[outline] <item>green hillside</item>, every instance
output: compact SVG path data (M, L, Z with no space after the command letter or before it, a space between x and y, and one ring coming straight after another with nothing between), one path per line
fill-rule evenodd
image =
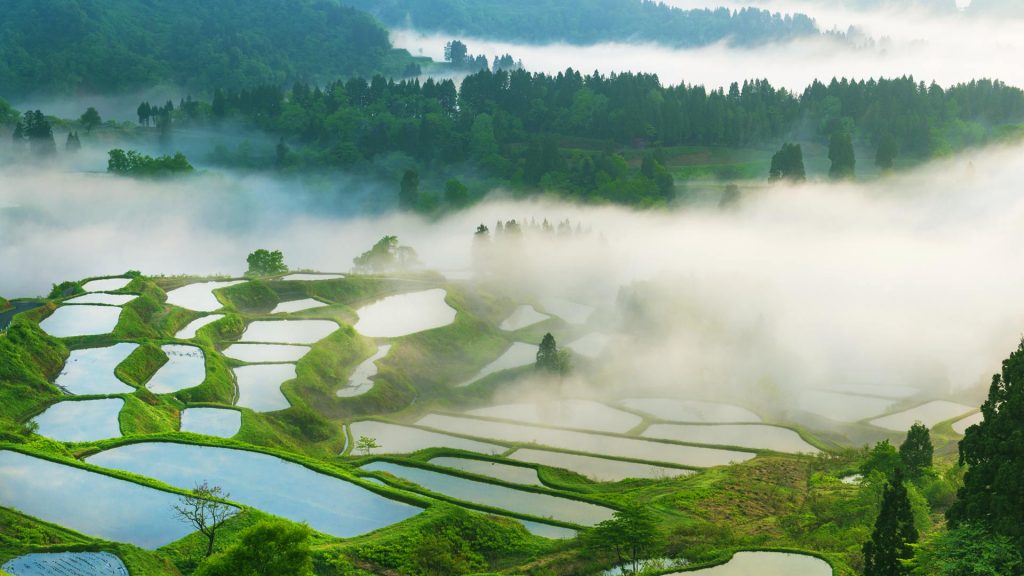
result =
M169 84L200 92L214 86L241 86L259 83L279 84L298 79L324 79L355 74L401 73L411 60L407 53L392 50L385 30L371 17L359 11L322 0L252 0L244 2L228 0L154 0L140 3L129 0L12 0L4 3L0 30L0 98L17 98L32 94L110 93Z

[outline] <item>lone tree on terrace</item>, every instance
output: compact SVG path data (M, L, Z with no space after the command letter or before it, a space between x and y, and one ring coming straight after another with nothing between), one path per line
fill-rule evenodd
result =
M190 494L182 496L178 503L172 506L177 517L182 521L191 525L208 539L206 557L210 556L213 552L217 531L231 518L235 516L241 511L237 508L222 501L231 496L219 486L209 486L206 481L196 486Z
M247 275L252 276L268 276L283 273L289 271L284 262L283 254L280 250L270 251L263 249L258 249L250 254L247 258L248 268Z

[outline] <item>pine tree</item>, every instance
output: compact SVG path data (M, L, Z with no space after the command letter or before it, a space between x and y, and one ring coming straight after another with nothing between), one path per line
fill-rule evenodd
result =
M934 451L928 428L920 423L915 423L910 429L905 440L899 449L900 458L909 478L914 479L920 478L924 471L932 467Z
M1024 523L1021 519L1024 508L1024 452L1021 448L1024 435L1024 340L1003 363L1001 374L994 375L988 398L981 407L984 421L969 428L959 445L960 463L968 466L963 486L958 493L958 499L947 512L947 518L952 528L967 524L979 524L995 534L1009 537L1019 549L1024 550Z
M535 367L537 370L556 374L560 372L559 353L555 339L551 333L547 333L543 338L537 353Z
M851 137L849 133L844 131L840 131L833 134L830 140L829 151L829 158L832 162L830 170L830 177L834 179L848 179L854 177L856 163L854 150Z
M914 555L912 544L917 542L918 536L902 471L898 469L885 489L879 514L870 540L863 545L864 563L864 576L904 576L910 574L910 569L902 561L911 559Z
M770 170L770 180L775 181L784 179L792 181L802 181L806 179L806 174L802 152L802 147L798 144L786 143L782 147L772 158Z

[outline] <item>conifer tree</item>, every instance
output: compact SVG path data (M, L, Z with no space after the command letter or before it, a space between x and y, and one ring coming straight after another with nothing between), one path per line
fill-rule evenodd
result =
M910 429L905 440L899 449L900 458L908 477L912 479L920 478L924 471L932 466L934 451L928 428L920 423L915 423Z
M536 369L542 371L552 373L560 373L559 353L555 339L551 333L547 333L543 338L538 350L536 358Z
M910 502L904 482L902 470L898 469L885 489L879 514L870 540L863 545L864 563L864 576L904 576L910 574L910 568L903 561L912 559L914 555L913 545L918 541L918 533L914 525L914 520Z

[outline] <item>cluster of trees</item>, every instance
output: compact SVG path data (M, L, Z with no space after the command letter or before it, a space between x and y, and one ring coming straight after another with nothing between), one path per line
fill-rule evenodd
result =
M414 249L408 246L401 245L397 236L388 235L379 240L371 249L353 259L354 271L361 273L376 273L407 270L419 265L418 257Z
M218 0L152 0L141 4L133 0L12 0L5 3L0 30L0 95L13 99L40 93L113 92L165 84L203 91L218 86L242 86L316 78L327 79L356 74L401 74L416 63L407 52L392 50L387 33L374 18L361 11L326 0L253 0L243 3Z
M754 45L819 34L813 19L803 14L783 15L765 10L746 8L736 11L725 8L688 10L672 7L665 3L649 0L566 0L555 2L540 0L521 0L517 2L492 0L345 0L345 2L370 12L389 26L398 27L412 25L421 30L437 32L461 32L472 36L533 43L567 42L577 44L592 44L613 41L633 42L637 41L654 42L681 47L701 46L727 40L740 45Z
M489 70L493 71L523 69L522 61L517 61L508 53L494 57L493 64L489 65L486 55L469 55L468 46L459 40L452 40L445 45L444 56L445 61L455 68L473 71Z
M287 272L289 268L285 263L283 253L279 250L270 251L265 249L258 249L247 256L247 262L248 268L246 274L248 276L261 277L278 275Z
M567 350L560 350L555 339L551 333L546 333L541 342L536 356L535 369L540 372L548 374L563 376L567 374L571 371L571 356Z
M194 169L185 156L179 152L171 155L152 157L133 150L113 149L108 152L108 161L107 172L120 175L148 177L165 176L193 172Z
M289 94L273 85L238 91L215 91L212 105L194 102L192 113L176 112L175 122L206 122L235 117L284 139L291 148L290 163L352 167L385 154L402 153L414 159L418 169L438 172L464 162L520 189L543 188L586 200L652 205L672 200L675 186L659 148L683 145L742 147L764 145L786 140L809 140L828 144L836 164L835 177L848 177L854 169L852 146L878 147L879 165L890 166L896 155L924 159L996 137L1001 127L1024 120L1024 92L995 81L974 81L945 89L906 77L886 80L816 82L798 95L756 79L716 90L687 85L663 87L655 74L583 75L571 69L558 75L534 74L521 70L476 73L467 77L458 89L452 81L392 81L380 76L335 82L324 88L296 83ZM639 166L614 150L625 147L649 150ZM773 171L781 177L799 178L800 168L784 164Z
M11 136L16 146L23 148L27 147L34 156L47 157L55 155L57 150L51 123L40 110L26 111L23 117L16 122Z

